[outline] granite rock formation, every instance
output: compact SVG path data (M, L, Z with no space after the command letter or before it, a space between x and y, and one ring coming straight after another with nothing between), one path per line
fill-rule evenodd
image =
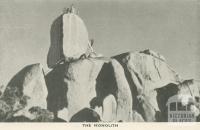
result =
M33 64L27 66L15 75L5 87L0 87L0 121L3 122L89 122L161 122L167 121L168 113L168 101L174 96L179 95L182 106L189 104L190 110L195 113L196 120L200 121L200 83L193 79L185 80L172 69L167 63L166 59L160 54L148 49L143 51L123 53L112 57L106 57L98 54L92 47L94 41L89 39L88 33L84 23L81 18L77 15L77 11L72 7L65 10L63 14L54 21L51 28L51 43L47 58L47 64L51 71L47 73L43 73L43 67L39 64Z
M3 108L7 107L7 111L3 109L4 113L6 113L6 120L12 118L12 119L16 117L23 117L32 120L36 120L34 119L38 116L36 113L35 117L30 111L35 107L37 107L41 109L47 109L47 104L46 100L48 92L47 89L44 75L42 67L40 64L35 64L27 66L19 72L11 79L6 88L0 100L1 100L1 105L4 106Z
M50 68L53 68L57 64L62 61L65 60L75 59L79 58L82 54L86 53L87 50L89 45L90 45L90 41L88 35L87 29L83 21L79 16L75 14L75 11L69 11L65 12L56 19L53 23L51 27L51 45L49 50L47 59L47 63ZM67 9L70 10L76 10L72 7L71 9Z

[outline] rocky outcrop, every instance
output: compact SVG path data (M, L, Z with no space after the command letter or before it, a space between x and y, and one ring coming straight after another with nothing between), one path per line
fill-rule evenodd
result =
M114 59L110 60L108 61L110 62L104 63L104 64L96 80L97 80L96 87L97 97L91 102L92 106L102 106L102 120L105 121L131 121L132 115L132 97L129 85L126 79L124 74L124 70L120 64L119 62Z
M137 86L137 90L144 89L143 92L147 91L162 87L163 86L168 84L169 83L176 83L180 80L177 73L173 70L172 69L167 63L163 61L163 59L157 57L161 57L160 55L156 56L153 54L149 55L148 53L140 52L135 52L133 53L126 53L113 57L116 59L121 63L124 68L130 75L132 82L135 82ZM139 82L138 83L134 80L138 79Z
M156 110L154 111L159 111L159 110L156 98L157 94L155 91L156 88L160 88L170 83L178 83L179 79L178 75L176 74L174 70L172 70L170 66L166 64L165 59L161 55L149 50L145 50L145 51L130 53L126 53L116 56L112 57L119 61L123 67L125 72L125 75L128 81L129 85L131 89L133 100L133 109L135 110L139 110L138 104L139 104L138 100L138 96L143 95L147 98L149 103L148 104ZM156 112L150 113L155 113L156 115ZM154 120L150 120L148 121L152 121ZM155 115L151 115L154 116L155 118Z
M109 95L104 98L102 106L103 106L102 111L103 111L102 116L102 120L106 122L111 122L116 120L117 104L116 100L114 96L110 94L111 95Z
M131 52L115 56L111 58L101 57L83 57L79 59L75 59L56 64L51 71L44 76L43 70L40 64L29 65L23 69L13 77L5 88L5 90L1 88L0 103L0 121L24 122L37 122L66 121L74 122L81 121L95 121L114 122L121 121L125 122L136 121L140 122L145 121L151 122L160 121L167 121L167 103L170 98L175 95L188 95L193 98L195 102L191 108L199 118L200 102L199 84L194 80L184 80L180 79L176 72L167 64L165 58L161 55L150 50L146 50L144 51L131 53ZM83 118L88 115L90 118Z
M127 122L132 120L132 97L129 85L125 77L124 71L122 67L119 62L113 59L111 62L114 71L114 75L117 89L116 96L117 102L116 119L117 121L122 120Z
M88 36L88 32L84 23L80 17L73 13L68 13L63 15L63 51L65 56L68 57L78 58L84 53L85 53L88 47L89 41L90 43Z
M47 109L47 101L46 103L47 94L48 94L46 85L42 68L40 64L33 64L35 65L30 65L24 68L11 79L6 88L1 99L9 106L10 106L12 113L13 114L9 116L23 116L29 118L31 118L31 115L29 111L30 108L37 106L43 109Z
M151 122L155 122L156 120L156 111L154 107L151 103L149 99L145 95L141 95L139 96L138 97L138 107L137 111L140 113L144 120L144 121Z
M23 69L12 78L8 84L0 99L0 121L15 122L46 122L59 121L63 122L68 121L72 122L89 121L96 122L100 121L109 122L116 122L120 121L127 122L134 121L141 122L146 121L150 122L161 121L167 121L167 103L170 98L176 95L188 95L194 99L194 103L191 106L191 110L194 111L196 116L199 117L200 104L199 83L194 80L183 80L179 78L175 72L169 67L161 56L156 56L156 53L147 53L141 52L127 53L110 58L100 57L79 59L68 62L60 63L44 76L43 70L39 64L36 64L28 66Z
M145 122L167 121L169 101L175 96L179 97L178 100L184 105L189 105L190 110L195 113L198 122L200 119L200 84L193 79L187 80L182 80L179 76L167 63L166 59L160 54L149 49L138 52L129 52L111 57L104 57L100 54L96 53L92 47L94 40L89 40L87 29L83 21L77 14L78 13L73 6L65 10L63 14L58 17L53 23L51 27L51 43L47 58L47 66L53 70L45 74L40 64L29 65L16 74L5 87L0 87L0 121L3 122L87 122ZM188 103L192 98L192 104Z
M78 60L66 65L65 68L64 82L64 86L68 88L67 95L66 93L67 98L68 106L67 104L68 112L68 119L71 119L72 116L79 111L84 108L90 108L90 101L94 98L96 97L96 79L105 61L104 60L92 59L86 59L82 60Z
M101 120L99 115L98 114L98 113L91 109L87 108L84 108L82 109L73 115L71 119L70 118L70 122L100 122Z
M132 117L132 121L135 122L144 122L144 120L142 116L136 111L133 111L132 114L133 114Z
M193 97L200 97L200 92L199 94L200 90L199 87L199 83L192 79L188 79L190 80L185 80L179 83L178 86L179 90L179 94L187 95L191 95Z
M46 79L48 91L48 95L47 99L48 105L48 109L53 112L56 118L60 118L69 121L73 115L85 107L90 108L90 102L95 96L96 98L96 79L99 72L105 61L93 58L88 58L90 59L80 59L69 63L61 64L57 66L50 72L46 75Z
M154 57L159 59L160 60L164 61L165 63L166 59L164 58L165 57L160 54L149 49L145 49L147 50L141 51L139 52L142 53L153 56Z

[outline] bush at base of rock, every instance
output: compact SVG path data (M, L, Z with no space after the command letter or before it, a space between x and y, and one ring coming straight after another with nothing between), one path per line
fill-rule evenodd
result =
M6 89L6 90L3 95L2 99L12 108L12 111L17 111L24 108L27 104L27 100L30 98L28 96L22 95L22 94L18 88L16 87L9 87L9 85Z
M49 110L43 109L37 106L35 107L30 108L29 111L30 117L28 117L21 115L15 116L13 115L19 111L13 111L12 106L7 104L4 100L1 99L0 102L0 122L53 122L54 118L53 113L48 111ZM31 119L29 118L32 117Z
M7 105L5 101L1 100L0 101L0 121L5 121L7 117L9 112L11 112L11 108L8 104Z
M53 113L48 111L48 110L40 108L41 107L33 107L29 109L29 111L35 118L31 120L34 122L52 122L54 118L54 117Z

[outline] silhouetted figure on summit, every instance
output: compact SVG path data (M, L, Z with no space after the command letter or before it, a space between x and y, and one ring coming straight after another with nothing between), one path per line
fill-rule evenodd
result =
M71 13L75 14L78 14L77 10L75 9L73 5L72 4L70 8L64 8L63 10L63 14Z
M69 12L69 8L64 8L63 10L63 14L67 14Z

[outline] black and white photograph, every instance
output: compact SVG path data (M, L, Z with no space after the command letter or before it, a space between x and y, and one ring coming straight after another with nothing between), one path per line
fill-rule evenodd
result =
M200 122L200 28L200 1L196 0L0 0L0 123L20 123L24 122L35 123L75 123L94 123L93 127L118 127L118 123L155 122L159 123L164 122L174 122L178 123L193 122ZM83 125L82 127L90 127L90 124Z

